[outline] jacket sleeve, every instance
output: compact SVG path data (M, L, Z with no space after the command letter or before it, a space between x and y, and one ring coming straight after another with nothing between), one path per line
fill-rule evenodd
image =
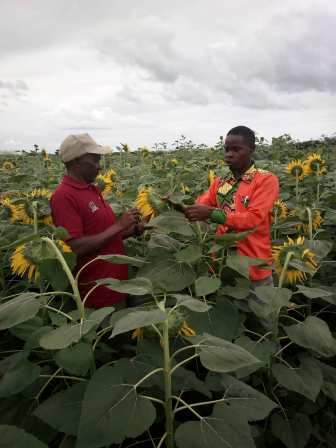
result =
M213 207L216 207L217 205L216 193L220 182L220 178L216 178L212 183L207 191L202 194L196 199L195 204L206 205Z
M279 184L278 179L275 175L272 174L268 175L264 175L259 179L249 203L245 211L241 212L233 211L235 212L228 212L226 217L225 224L228 227L240 231L248 230L256 227L267 218L267 216L272 210L274 203L277 199L279 194Z

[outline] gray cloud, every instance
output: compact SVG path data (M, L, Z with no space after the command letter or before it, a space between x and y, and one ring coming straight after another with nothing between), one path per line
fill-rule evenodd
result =
M24 81L20 80L14 81L15 82L10 81L6 81L0 80L0 104L7 106L10 100L15 99L19 100L25 97L29 89L28 85Z
M195 0L191 2L146 0L101 0L95 4L91 0L46 2L42 0L30 0L29 7L22 8L22 0L2 0L0 22L2 37L0 41L1 77L0 88L0 104L4 105L0 141L37 141L41 132L53 145L64 137L63 132L69 130L96 130L102 137L106 135L117 143L126 139L129 132L143 144L189 132L222 135L224 127L232 125L232 120L250 122L263 133L263 125L270 134L280 132L309 133L314 122L314 132L328 133L333 126L331 118L336 112L336 54L334 50L336 5L329 0L322 0L317 4L310 0L281 0L260 0L252 5L249 0L237 0L233 2ZM304 117L309 123L305 132ZM195 129L195 122L203 124Z

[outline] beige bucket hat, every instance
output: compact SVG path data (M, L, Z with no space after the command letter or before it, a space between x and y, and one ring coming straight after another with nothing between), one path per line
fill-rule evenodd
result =
M70 135L64 140L60 146L59 153L61 160L65 163L80 157L86 154L99 154L103 155L112 152L112 148L107 146L102 146L97 144L88 133L82 133L84 134Z

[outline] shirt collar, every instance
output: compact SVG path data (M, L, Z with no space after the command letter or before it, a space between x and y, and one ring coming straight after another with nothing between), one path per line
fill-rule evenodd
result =
M242 176L240 178L236 179L233 174L234 173L230 172L224 177L224 181L227 182L234 182L234 183L238 181L238 182L243 181L249 183L252 181L254 176L257 171L257 169L254 161L252 161L252 164L248 170L244 172Z
M64 175L63 180L62 178L62 183L71 187L82 190L89 189L95 189L95 186L92 184L85 183L78 180L69 175Z

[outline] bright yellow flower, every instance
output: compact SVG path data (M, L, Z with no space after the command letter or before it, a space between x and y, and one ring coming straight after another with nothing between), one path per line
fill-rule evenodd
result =
M275 217L276 215L277 217L277 219L285 219L288 215L288 209L284 201L283 201L279 199L274 203L272 215L274 221Z
M39 277L39 272L37 266L37 262L34 258L34 248L36 248L36 243L32 242L17 246L13 253L11 257L11 268L13 273L21 277L27 277L31 282L36 281ZM59 240L57 244L59 248L63 253L67 253L71 252L71 248L63 241Z
M19 210L20 212L20 207L17 205L13 204L13 203L10 198L6 197L0 200L0 215L1 219L9 220L12 222L14 222L20 219L20 215Z
M287 169L286 167L288 173L295 177L297 176L299 180L303 180L306 175L307 175L307 171L305 166L301 160L293 160L287 165Z
M42 149L41 154L44 161L45 161L49 160L49 156L46 150L44 149Z
M304 237L299 237L295 240L288 237L288 241L281 246L275 246L272 251L273 257L275 264L275 269L279 276L281 275L288 252L293 252L292 260L297 260L304 263L306 267L314 271L317 269L316 254L305 246L305 241ZM308 279L310 275L309 274L291 266L288 266L286 274L286 281L291 284L301 283Z
M15 165L10 161L5 161L2 165L2 169L6 171L10 171L14 169L15 169Z
M320 211L316 210L314 212L313 210L312 223L312 227L315 231L319 228L320 228L323 223L323 219L321 215ZM307 234L309 231L309 226L308 217L309 216L305 215L305 222L302 223L297 226L298 230L302 230L303 232Z
M140 187L135 203L137 208L138 208L144 218L148 218L150 219L154 217L158 214L158 210L162 202L159 196L154 192L153 188L149 187Z
M315 174L321 175L326 174L327 170L325 164L325 160L323 160L320 154L316 153L311 153L308 157L303 163L304 163L307 174L317 173Z
M105 173L102 174L107 178L112 182L113 182L115 177L116 177L117 173L112 169L107 170Z
M216 174L214 170L209 170L208 175L208 184L211 185L214 181L216 178Z
M176 158L172 158L174 159L170 159L170 161L169 161L172 166L177 166L179 162L178 161Z
M16 247L16 248L11 258L11 268L13 273L22 277L27 276L30 282L38 279L39 275L36 264L27 256L26 251L26 244L24 244Z
M131 151L130 147L126 142L125 144L121 144L121 148L124 152L129 153Z
M146 157L149 155L150 151L147 147L143 146L139 148L139 149L141 156L145 158Z
M110 176L108 176L105 174L99 174L96 178L96 183L100 189L102 194L105 195L112 190L113 183L112 182Z
M48 189L42 188L38 188L27 194L25 200L21 203L19 213L20 218L24 224L32 225L34 222L34 216L32 204L34 200L38 203L37 212L38 222L47 225L52 225L53 222L50 211L49 200L51 193Z

